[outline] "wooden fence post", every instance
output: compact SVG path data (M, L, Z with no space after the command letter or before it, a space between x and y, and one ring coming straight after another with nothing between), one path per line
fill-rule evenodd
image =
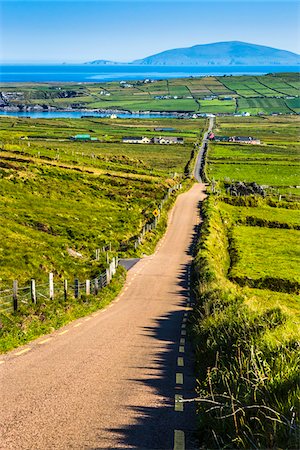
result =
M64 280L64 300L67 300L68 294L68 284L67 280Z
M75 279L74 284L74 296L75 298L79 298L79 280L77 279Z
M18 282L19 281L15 280L13 282L13 307L15 313L18 309Z
M35 279L31 279L30 286L31 295L31 299L34 304L36 304L36 288Z
M50 300L53 300L54 298L54 287L53 274L51 271L49 274L49 296Z
M110 282L110 270L108 267L106 270L106 274L107 286Z
M86 295L90 295L90 280L86 280L86 290L85 288L86 292Z
M95 278L94 283L94 295L97 295L99 290L98 278Z

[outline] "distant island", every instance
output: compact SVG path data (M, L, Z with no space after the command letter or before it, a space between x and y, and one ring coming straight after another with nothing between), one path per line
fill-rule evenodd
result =
M121 65L125 63L116 62L108 60L100 59L102 60L97 60L85 63L86 64L105 65Z
M186 48L173 49L169 50L127 63L126 64L138 65L169 66L255 66L300 65L300 55L289 51L276 49L271 47L235 41L223 42L200 45ZM95 60L86 64L105 65L121 65L125 64L106 60Z

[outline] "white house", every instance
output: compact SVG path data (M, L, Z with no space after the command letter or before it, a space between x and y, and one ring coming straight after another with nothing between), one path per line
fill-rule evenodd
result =
M151 143L151 139L147 137L143 136L141 137L133 136L135 137L130 136L132 137L128 136L130 137L123 137L122 140L123 143L141 144L149 144Z

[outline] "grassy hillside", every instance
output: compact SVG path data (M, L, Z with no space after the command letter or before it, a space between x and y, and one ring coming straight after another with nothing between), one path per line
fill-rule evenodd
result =
M2 262L0 272L1 287L10 285L13 279L18 279L20 283L27 283L33 277L42 282L51 270L59 278L79 276L88 276L96 270L99 265L95 260L95 250L111 243L113 252L133 252L133 241L145 223L152 218L152 213L166 193L167 189L176 183L176 174L182 175L191 156L195 143L199 138L204 124L204 120L188 121L150 121L68 120L36 120L7 118L0 120L1 161L0 166L1 183L0 188L1 240L0 249ZM179 130L173 134L185 137L186 144L169 146L122 144L121 135L157 135L156 127L174 125ZM99 142L80 142L70 141L69 136L87 132L97 137ZM71 249L82 254L82 258L74 258L67 252Z
M263 146L254 146L230 144L209 144L207 172L215 181L215 185L205 203L203 211L205 217L194 265L194 276L196 303L191 326L191 331L196 347L199 398L198 405L199 437L205 448L279 448L294 449L299 448L299 396L300 392L299 373L299 329L300 309L299 294L300 290L299 265L299 194L285 192L279 198L278 191L287 181L288 172L267 170L283 163L295 165L299 146L296 134L296 123L291 118L273 119L250 119L240 120L236 119L217 119L218 134L253 135L263 140ZM235 181L258 182L267 178L268 187L266 197L255 195L232 196L227 189L234 177ZM256 170L252 170L254 159ZM241 167L242 171L237 171L236 166Z

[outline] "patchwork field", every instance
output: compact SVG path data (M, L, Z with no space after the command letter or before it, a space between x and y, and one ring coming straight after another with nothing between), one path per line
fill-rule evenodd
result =
M60 108L113 110L134 111L150 111L165 112L230 114L247 112L254 115L259 114L294 114L299 112L299 91L300 85L299 74L295 73L275 74L260 76L228 76L216 77L212 76L183 78L179 79L143 81L92 83L58 83L50 84L44 83L36 84L26 83L0 84L1 97L5 105L9 107L21 105L25 108L29 106L39 106L46 109L49 107Z
M251 136L261 139L261 145L240 145L233 143L211 143L208 155L208 174L209 178L221 181L228 180L251 182L255 182L269 187L270 191L285 194L289 193L293 196L300 196L297 188L300 184L300 144L298 131L299 127L299 119L295 117L281 118L268 118L231 118L217 119L216 134L231 136L235 135L246 136Z

